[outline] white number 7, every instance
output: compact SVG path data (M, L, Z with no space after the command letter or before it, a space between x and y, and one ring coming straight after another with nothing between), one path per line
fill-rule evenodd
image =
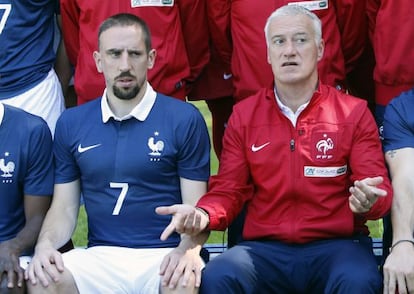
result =
M122 189L120 193L117 201L112 213L112 215L119 215L119 213L120 211L127 194L129 186L128 187L128 183L118 183L110 182L110 187L113 188L120 188Z
M11 10L11 4L0 4L0 10L4 10L4 12L0 20L0 34L1 34L4 28L8 17L9 17Z

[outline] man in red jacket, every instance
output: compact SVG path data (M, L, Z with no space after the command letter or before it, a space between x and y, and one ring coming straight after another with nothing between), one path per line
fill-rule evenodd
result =
M129 1L125 0L113 1L103 1L91 0L87 1L61 0L61 11L64 41L69 59L75 68L74 83L79 105L102 95L105 85L104 78L96 70L95 63L92 56L98 45L97 37L99 24L108 17L121 12L134 14L142 18L149 25L152 35L153 45L157 52L157 61L152 69L148 73L149 81L156 91L180 99L184 101L190 87L189 84L195 80L209 60L208 31L204 0L155 0Z
M354 68L356 60L360 57L366 45L366 17L362 0L343 0L297 1L277 0L267 1L245 0L209 0L207 5L211 27L213 41L224 61L231 65L235 90L235 101L237 102L253 94L261 88L271 86L273 78L270 68L266 66L266 48L264 40L263 28L267 18L275 9L285 5L299 5L312 11L321 19L324 29L323 38L326 42L324 57L319 64L319 78L324 83L345 90L346 86L345 75Z
M160 236L163 240L174 231L196 234L207 229L224 230L246 205L246 214L242 242L210 261L203 272L201 293L379 293L382 283L365 223L369 219L379 219L389 211L392 199L392 191L384 161L376 125L365 101L345 94L319 81L317 66L324 52L320 21L316 15L300 6L288 5L277 9L269 18L265 27L268 58L274 77L274 85L236 104L227 127L218 175L211 178L209 192L200 199L196 207L181 205L156 208L159 214L173 214L173 220Z

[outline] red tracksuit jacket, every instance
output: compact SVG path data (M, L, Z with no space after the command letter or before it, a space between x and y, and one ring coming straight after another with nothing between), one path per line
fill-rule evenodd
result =
M273 89L262 89L255 95L236 104L225 133L219 173L211 178L209 192L199 200L197 206L206 210L210 216L210 230L224 230L239 213L243 206L248 203L243 235L244 239L274 239L292 243L304 243L320 239L350 236L361 228L367 219L379 219L391 209L392 191L385 164L375 120L367 107L366 101L344 94L329 86L320 85L304 111L299 116L295 128L291 122L281 111L276 102ZM349 188L354 181L382 175L384 182L379 186L388 192L388 197L380 197L368 213L356 215L350 210L348 200L350 195Z

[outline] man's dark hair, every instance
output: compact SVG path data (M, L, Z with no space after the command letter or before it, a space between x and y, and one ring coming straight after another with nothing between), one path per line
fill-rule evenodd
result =
M100 44L100 38L101 34L112 27L135 26L141 27L143 34L145 44L147 53L151 50L151 36L149 28L145 21L138 17L132 14L126 13L121 13L112 16L103 21L99 28L98 37L98 49Z

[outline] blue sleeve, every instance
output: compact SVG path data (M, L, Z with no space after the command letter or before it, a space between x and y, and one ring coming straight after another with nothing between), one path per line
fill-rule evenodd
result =
M210 140L206 124L201 114L196 107L190 104L193 109L190 113L191 116L180 124L176 133L179 137L178 139L180 148L178 156L178 172L180 177L192 180L207 181L210 174Z
M412 114L414 107L414 91L410 91L404 93L400 96L392 100L386 108L384 116L383 131L384 140L383 143L384 152L397 149L408 147L414 148L414 117Z
M71 147L70 143L71 137L70 129L71 124L66 115L66 110L60 117L57 122L56 127L54 138L53 150L55 161L55 183L68 183L80 178L80 173L77 165L71 151Z
M42 121L40 124L36 124L31 133L29 140L28 166L24 182L24 193L31 195L52 195L54 182L53 177L54 168L53 167L52 139L50 131L46 123Z

